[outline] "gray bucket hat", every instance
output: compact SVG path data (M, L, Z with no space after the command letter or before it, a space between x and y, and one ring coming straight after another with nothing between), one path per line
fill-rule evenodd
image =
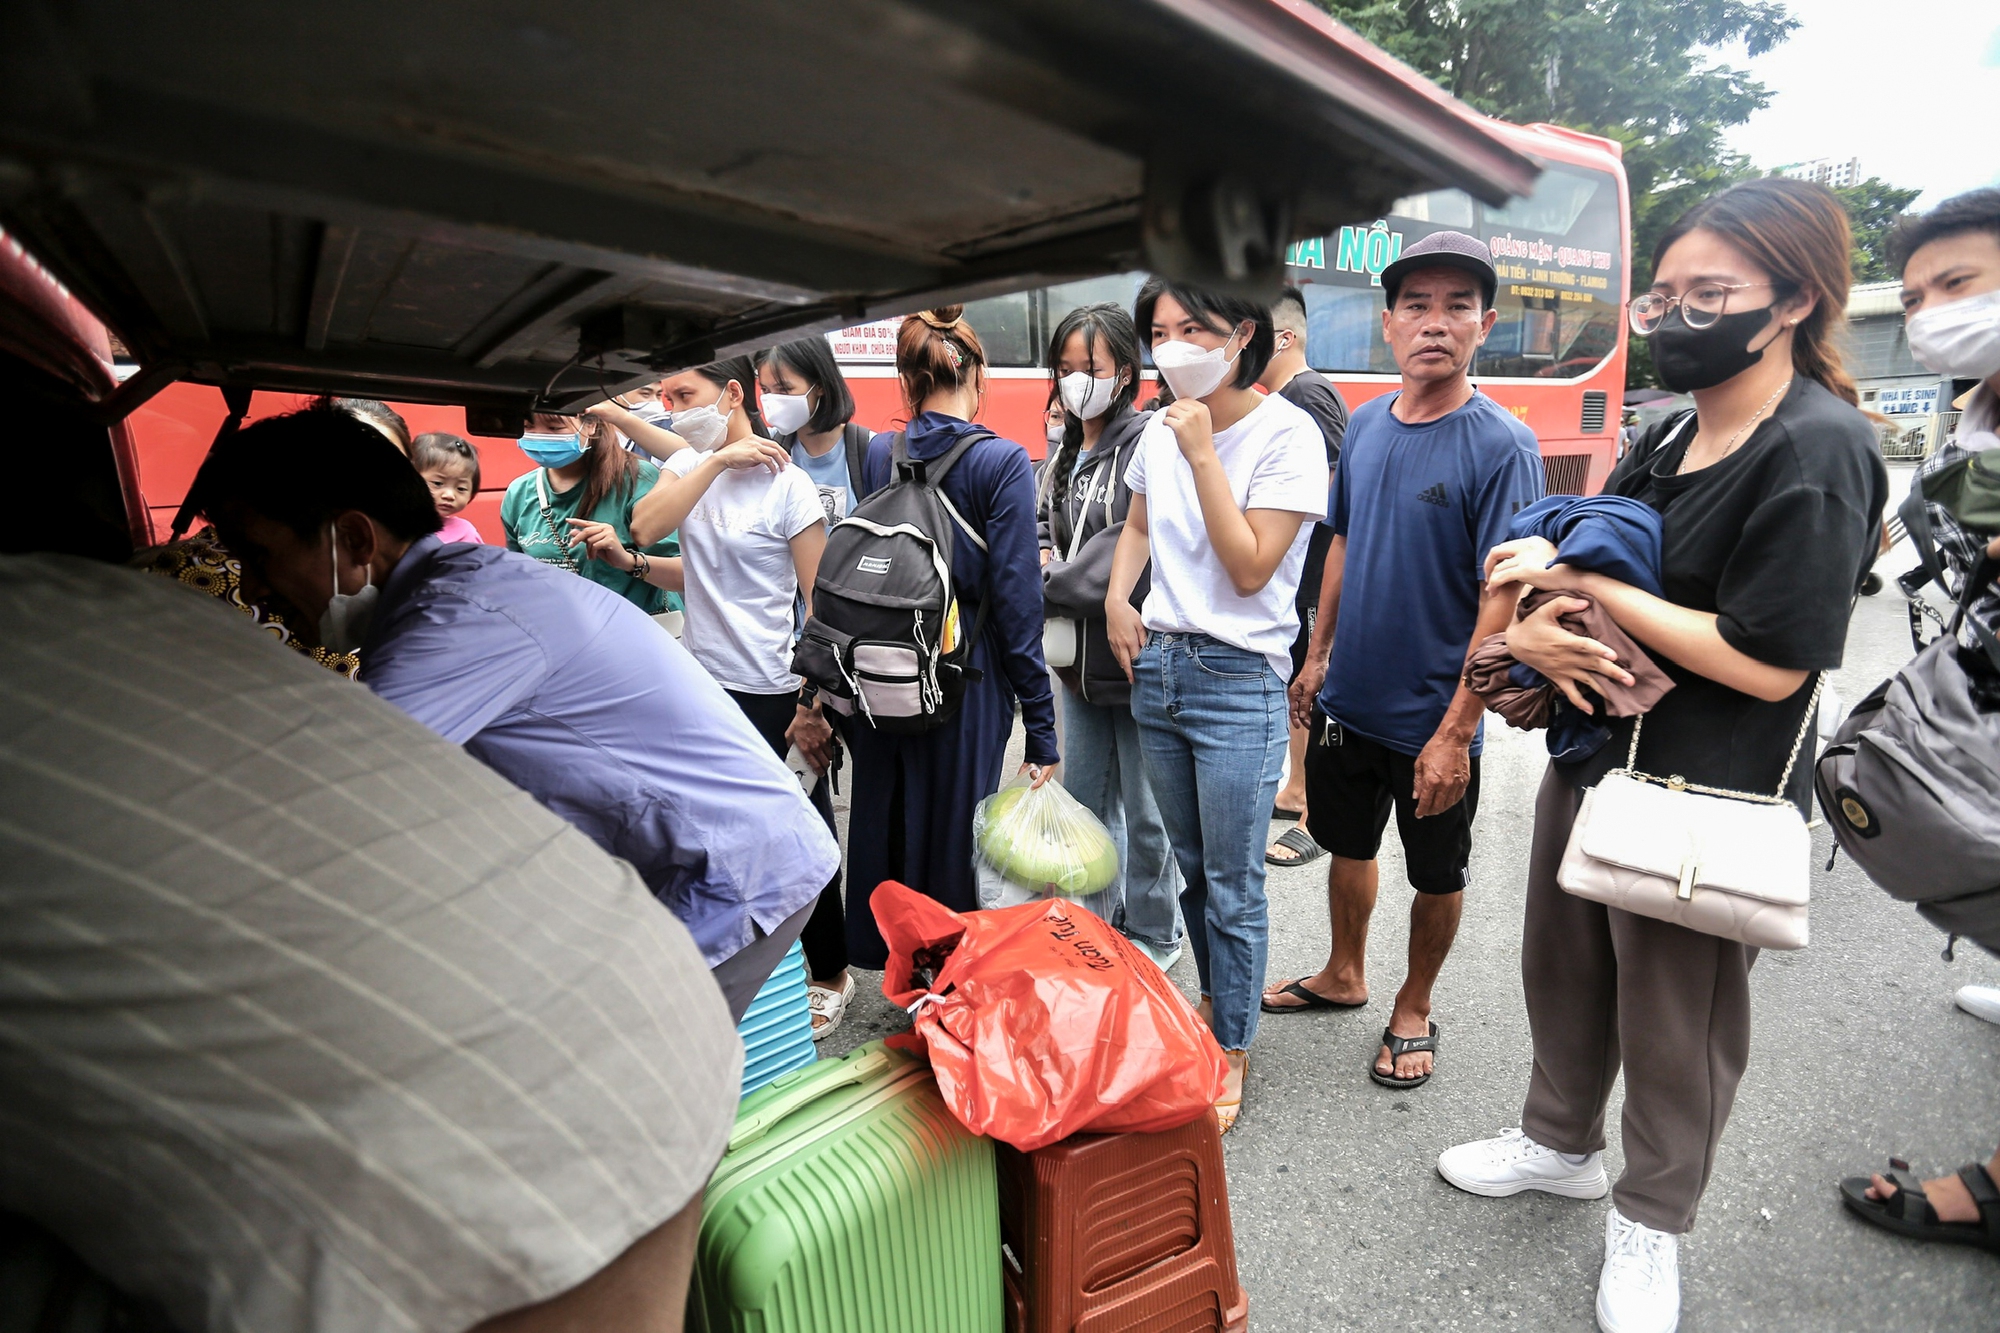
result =
M1402 279L1411 272L1434 267L1454 267L1472 273L1481 280L1485 307L1492 308L1497 292L1497 276L1487 243L1462 232L1447 230L1427 235L1402 251L1398 259L1384 268L1380 276L1386 301L1393 303Z

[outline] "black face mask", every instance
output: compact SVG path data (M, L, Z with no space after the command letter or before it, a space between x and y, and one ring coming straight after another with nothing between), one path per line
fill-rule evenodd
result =
M1680 308L1674 307L1648 337L1654 364L1662 386L1673 392L1689 392L1714 388L1761 361L1763 348L1751 351L1748 343L1770 324L1773 310L1769 307L1723 314L1714 324L1697 330L1685 324Z

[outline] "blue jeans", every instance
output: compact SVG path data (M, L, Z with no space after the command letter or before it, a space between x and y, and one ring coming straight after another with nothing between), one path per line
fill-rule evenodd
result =
M1128 935L1164 952L1173 950L1180 941L1179 886L1167 834L1146 773L1137 726L1128 707L1093 704L1065 687L1060 693L1064 725L1062 779L1067 790L1107 826L1119 854L1119 879L1106 889L1077 901Z
M1132 707L1153 792L1186 885L1181 898L1188 940L1197 965L1201 991L1212 1000L1214 1036L1226 1050L1247 1050L1256 1033L1268 946L1265 844L1288 741L1286 685L1264 658L1201 634L1154 634L1135 662Z

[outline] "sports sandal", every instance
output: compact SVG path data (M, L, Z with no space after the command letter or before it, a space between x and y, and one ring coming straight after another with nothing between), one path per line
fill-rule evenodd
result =
M1367 1000L1349 1003L1333 1001L1305 987L1302 978L1287 983L1277 993L1297 999L1302 1002L1296 1005L1282 1004L1273 1004L1269 996L1260 998L1260 1007L1264 1013L1279 1014L1288 1014L1321 1010L1346 1010L1365 1007Z
M1916 1179L1908 1174L1908 1162L1892 1157L1891 1168L1883 1176L1897 1187L1895 1193L1885 1200L1871 1199L1865 1194L1872 1181L1866 1175L1846 1178L1840 1184L1843 1203L1860 1217L1893 1233L1918 1240L1971 1245L2000 1255L2000 1190L1982 1165L1970 1164L1956 1172L1979 1208L1980 1223L1942 1222Z
M817 1042L832 1034L842 1023L849 1003L856 991L856 983L851 970L847 975L841 988L837 991L815 984L808 984L807 993L813 1040Z
M1326 853L1303 828L1295 825L1279 836L1267 850L1266 861L1269 866L1292 867L1306 865L1320 858ZM1288 849L1296 854L1289 858L1272 855L1273 851L1279 847Z
M1386 1076L1376 1068L1375 1057L1371 1056L1368 1072L1372 1080L1381 1086L1401 1090L1414 1089L1426 1083L1436 1071L1439 1027L1431 1020L1427 1036L1408 1038L1397 1036L1386 1026L1383 1032L1381 1044L1388 1049L1392 1073ZM1404 1053L1429 1051L1434 1055L1432 1071L1409 1079L1394 1077L1394 1061Z

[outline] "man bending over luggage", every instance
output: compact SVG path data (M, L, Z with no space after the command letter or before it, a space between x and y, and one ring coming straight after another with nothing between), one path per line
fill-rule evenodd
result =
M3 556L0 563L0 1040L0 1213L22 1213L62 1239L101 1277L181 1330L288 1330L294 1333L547 1333L584 1328L679 1333L705 1185L735 1121L742 1047L693 941L634 873L514 786L382 701L290 650L233 608L153 575L67 555ZM380 452L402 459L371 427L350 421ZM9 1314L34 1291L8 1286Z
M838 846L791 774L712 678L640 609L588 580L501 548L440 543L435 505L405 458L344 414L310 410L255 423L219 445L197 479L200 506L250 573L293 602L324 641L360 650L365 685L494 769L635 867L657 897L688 926L738 1019L801 930L838 863Z

